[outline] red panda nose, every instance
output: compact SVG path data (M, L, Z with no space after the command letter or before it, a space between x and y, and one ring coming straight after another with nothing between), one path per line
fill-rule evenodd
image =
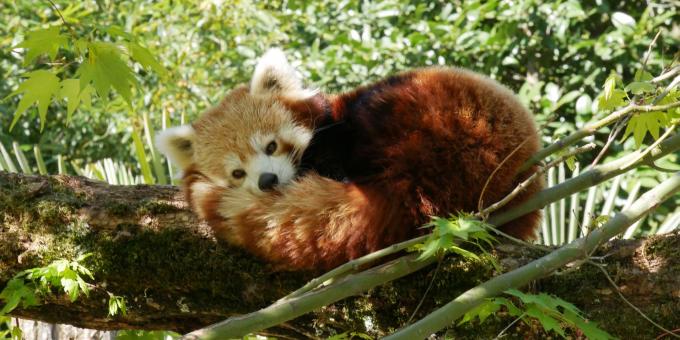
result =
M258 183L258 187L263 191L269 190L273 188L274 186L278 184L278 178L276 174L272 173L262 173L259 178Z

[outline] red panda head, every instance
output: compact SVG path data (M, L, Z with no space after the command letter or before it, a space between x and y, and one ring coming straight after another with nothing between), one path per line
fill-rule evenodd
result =
M290 103L299 103L309 100L316 95L316 91L304 88L294 69L287 61L281 49L274 49L267 52L259 62L249 85L242 85L230 91L220 104L206 111L194 123L168 129L160 133L156 139L157 148L183 170L192 167L217 185L229 189L230 194L260 194L292 180L297 172L296 166L302 154L309 144L313 132L308 124L298 121Z

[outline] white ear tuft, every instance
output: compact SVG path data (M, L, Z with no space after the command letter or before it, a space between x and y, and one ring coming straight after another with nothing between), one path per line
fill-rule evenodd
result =
M156 144L156 148L167 157L169 158L171 162L177 165L183 170L187 168L192 163L193 149L193 144L195 136L195 132L193 128L190 124L169 128L158 133L155 138Z
M267 51L261 58L257 65L251 81L250 89L250 93L255 96L260 96L279 95L292 100L304 100L314 96L317 92L316 90L306 89L303 87L302 80L296 73L295 69L289 64L283 51L278 48L274 48Z

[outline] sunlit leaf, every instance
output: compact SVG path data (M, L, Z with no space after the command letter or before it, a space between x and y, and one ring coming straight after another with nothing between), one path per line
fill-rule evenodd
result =
M132 58L138 62L143 66L147 68L151 69L157 73L161 76L166 76L167 71L156 59L150 51L136 43L129 43L128 48L132 54Z
M61 82L61 89L59 95L62 98L66 99L67 103L67 117L66 121L68 122L71 120L72 114L76 109L80 103L80 92L81 92L79 79L66 79Z
M46 122L47 110L53 96L57 94L60 82L58 77L52 72L44 70L37 70L27 74L28 78L19 85L18 89L10 94L10 96L21 94L23 95L14 113L14 117L10 127L11 130L25 111L35 103L38 107L38 111L41 122L41 131L44 127Z
M28 33L27 38L16 47L18 47L27 49L26 55L24 59L24 64L27 65L40 55L47 54L50 59L54 59L60 47L66 47L68 42L68 38L60 33L60 26L53 26L43 29L39 29Z
M637 95L645 93L650 93L655 91L655 87L651 83L643 81L636 81L627 85L625 89L632 92L632 93Z
M654 139L659 139L659 131L661 127L666 127L669 123L669 118L665 113L657 111L650 112L644 112L634 115L629 121L623 136L622 141L632 134L634 138L637 148L643 143L645 137L648 132L652 135Z
M99 96L104 99L107 98L111 88L115 89L125 100L131 106L131 86L135 85L137 82L131 69L122 59L120 49L111 43L89 43L89 55L86 62L82 63L78 71L80 77L80 82L81 89L91 82Z
M480 324L484 322L487 318L495 313L499 310L501 306L492 300L485 300L484 302L472 309L465 313L462 319L458 324L460 325L465 323L474 321L475 318L479 318Z

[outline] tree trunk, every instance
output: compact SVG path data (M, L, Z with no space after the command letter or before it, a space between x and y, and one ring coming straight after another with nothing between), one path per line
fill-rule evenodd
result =
M212 236L209 228L191 213L177 188L170 186L113 186L79 177L57 176L31 176L0 172L0 288L20 270L45 265L59 258L73 258L82 253L93 253L84 263L94 274L93 288L89 297L82 297L72 304L64 294L55 294L46 298L40 306L12 311L14 316L97 329L159 329L186 332L232 316L257 310L282 297L319 273L301 272L275 272L271 266L236 248L217 243ZM655 321L671 329L680 328L680 233L635 241L613 241L601 249L607 268L625 296ZM435 265L417 273L375 289L361 296L341 301L263 333L286 337L325 336L346 331L356 331L378 336L388 334L406 323L435 275ZM621 300L599 269L588 264L535 282L532 290L551 293L575 304L607 331L622 338L653 338L661 333ZM456 297L460 293L486 280L496 273L488 261L469 263L454 256L443 260L430 290L417 314L416 318ZM456 338L492 338L512 320L502 317L488 319L482 326L465 324L447 331ZM543 255L534 251L503 243L493 252L506 271ZM124 296L128 307L127 315L107 316L108 293ZM536 328L518 324L510 334L519 337L532 336L541 337Z

